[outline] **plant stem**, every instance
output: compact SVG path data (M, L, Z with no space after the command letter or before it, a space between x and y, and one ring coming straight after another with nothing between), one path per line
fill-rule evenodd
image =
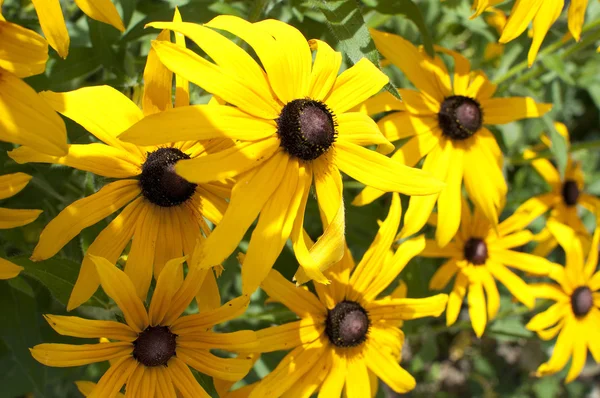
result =
M248 16L248 21L250 22L254 22L258 21L261 17L266 6L269 1L270 0L255 0Z

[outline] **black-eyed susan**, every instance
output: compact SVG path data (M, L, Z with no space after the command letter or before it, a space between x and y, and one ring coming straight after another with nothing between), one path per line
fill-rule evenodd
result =
M9 154L17 163L41 162L65 165L117 180L107 184L96 193L70 204L46 226L32 255L32 260L42 260L53 256L82 230L123 209L113 221L100 233L87 250L87 254L105 257L115 263L133 238L124 270L134 282L139 298L145 298L153 274L157 277L168 259L192 254L197 240L211 232L204 218L214 223L219 222L227 205L225 198L231 192L227 186L217 183L193 184L174 173L174 166L183 159L194 159L205 156L209 152L228 147L228 142L216 140L202 144L188 141L151 147L140 147L120 141L116 136L146 115L171 107L172 75L159 61L151 50L146 66L143 111L123 94L108 86L88 87L65 93L43 92L42 96L60 113L78 123L98 139L99 143L69 145L68 155L60 157L48 156L27 147L20 147ZM69 311L88 300L100 284L91 260L86 256L83 261L79 276L68 303ZM176 93L185 104L187 92L184 83ZM169 32L163 32L161 39L169 40ZM215 282L212 272L206 283ZM200 303L211 300L212 294ZM209 290L201 290L201 295Z
M553 374L564 368L570 358L572 358L571 365L566 378L566 382L571 382L579 375L585 364L588 348L596 362L600 362L600 272L596 272L598 261L598 251L600 236L600 228L596 227L592 246L586 261L580 240L571 228L554 220L548 220L548 227L566 253L566 267L557 267L549 276L557 283L542 283L531 285L535 297L555 301L547 310L533 317L526 326L530 330L535 331L542 340L549 340L558 335L550 360L537 368L537 376L543 376Z
M231 333L216 333L211 330L214 326L238 316L245 311L248 301L248 296L241 296L215 309L192 315L181 316L199 288L196 277L193 283L181 280L183 258L169 260L159 278L148 311L137 294L134 284L125 273L104 258L91 256L104 290L121 309L125 322L94 320L65 316L45 315L46 319L52 328L62 335L85 338L107 337L111 342L79 345L61 344L40 344L31 349L32 356L42 364L55 367L71 367L112 360L111 366L101 378L89 397L100 398L113 398L125 384L126 396L157 397L176 397L176 392L186 398L210 397L194 378L188 366L204 374L226 380L241 380L253 365L252 359L240 358L224 358L213 355L210 351L216 349L232 351L249 350L257 346L255 332L243 330ZM193 271L208 274L204 271Z
M48 42L58 53L62 58L66 58L69 50L70 40L59 0L32 0L35 9L40 23L41 28ZM113 26L124 33L125 28L123 23L114 4L109 0L75 0L76 5L89 17L95 20L109 24Z
M295 278L300 284L312 279L327 282L322 272L343 256L345 223L340 170L366 184L383 190L415 195L431 194L440 191L442 184L422 171L409 168L362 146L375 144L392 147L367 115L349 110L380 90L389 79L368 60L362 59L338 76L342 55L320 40L307 41L298 30L280 21L267 20L253 24L233 16L218 16L205 25L185 23L151 23L153 27L171 29L187 36L209 55L213 63L188 50L163 42L152 42L162 62L175 72L225 101L229 105L182 107L142 121L120 136L123 140L141 145L161 144L172 139L204 139L224 137L236 140L236 146L204 158L179 162L176 172L191 182L200 183L237 177L227 213L196 257L200 267L217 265L234 250L249 227L260 214L259 220L250 241L242 275L244 292L253 292L265 277L289 237L301 267ZM303 228L305 207L313 181L325 232L313 245ZM243 49L217 31L223 30L239 37L253 48L261 62L262 67ZM314 63L311 49L316 51Z
M503 205L507 189L502 170L503 156L494 136L484 125L502 124L525 118L538 117L551 109L551 104L539 104L529 97L492 98L496 89L483 72L470 70L470 62L458 53L438 47L438 51L450 55L454 60L454 76L452 80L441 58L437 56L433 59L406 40L397 35L372 30L372 36L379 51L405 74L418 91L410 89L398 89L403 101L398 101L388 93L381 94L366 102L362 109L371 114L388 110L397 111L386 116L378 122L382 132L391 142L406 138L410 138L391 158L412 167L424 157L423 169L432 173L436 178L444 180L447 184L440 194L410 198L401 237L409 236L419 231L425 224L436 203L439 221L436 232L436 240L441 247L447 244L457 232L460 223L461 201L461 190L463 179L469 197L494 226L498 223L499 210ZM354 204L363 205L371 202L383 194L374 187L367 187L354 199Z
M28 224L36 219L42 211L40 210L31 210L0 208L0 230L22 226ZM22 190L31 180L31 176L23 173L12 174L0 176L0 200L13 196ZM23 268L14 264L7 260L0 258L0 279L9 279L18 275Z
M249 397L309 396L318 391L319 397L340 397L345 389L345 396L352 398L371 397L378 378L396 392L404 393L415 388L415 379L399 365L404 336L399 326L402 321L431 316L439 316L446 305L447 296L443 294L421 299L403 298L405 286L401 285L390 295L380 297L380 293L390 285L408 262L425 247L425 240L422 236L403 242L394 253L391 249L400 221L401 211L399 195L394 193L389 213L372 244L356 267L348 249L342 260L325 273L332 280L330 285L315 284L316 295L305 289L296 287L275 270L271 270L261 286L270 297L286 306L299 317L298 321L257 331L258 345L257 352L291 350L281 361L278 366L251 390Z
M32 31L5 20L0 13L0 140L29 146L45 153L58 156L66 154L67 150L67 141L65 124L52 108L42 100L34 90L20 79L44 72L48 55L48 46L44 38Z
M481 337L488 321L494 320L500 305L500 298L495 280L500 281L516 299L529 308L533 308L535 301L532 291L523 280L508 268L513 268L534 275L543 276L549 274L558 265L550 262L544 258L514 250L518 247L526 244L533 239L533 234L527 230L516 230L510 219L499 224L496 231L491 224L477 208L472 215L467 203L463 199L462 219L459 232L449 244L442 248L433 240L428 240L421 256L437 258L450 258L434 274L429 285L430 289L437 290L444 289L454 276L456 277L448 302L446 313L447 326L454 324L458 318L464 297L468 294L468 307L472 326L477 336Z
M503 43L509 42L521 35L528 27L532 22L533 32L533 40L528 55L528 65L531 66L534 62L540 47L548 31L561 14L565 5L565 0L550 1L534 0L520 0L515 2L510 13L507 23L504 28L499 41ZM589 0L572 0L568 2L568 28L573 37L579 42L588 1Z
M551 188L551 192L536 196L524 202L514 213L520 217L514 219L524 227L536 218L550 210L550 218L555 220L572 228L582 241L585 249L589 246L591 235L578 215L579 205L593 213L600 209L600 200L584 191L585 186L584 175L580 163L576 161L569 155L564 177L562 177L550 160L543 158L538 158L539 150L547 149L552 145L550 140L546 135L542 135L543 146L524 151L524 158L535 158L530 163ZM535 254L545 257L557 246L557 241L548 228L544 228L536 237L538 244L534 250ZM569 134L565 125L561 123L555 123L555 128L565 139L569 147Z

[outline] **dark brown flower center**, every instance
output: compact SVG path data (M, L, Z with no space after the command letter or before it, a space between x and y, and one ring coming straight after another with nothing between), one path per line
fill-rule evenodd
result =
M438 123L444 135L453 140L464 140L472 136L475 132L481 128L483 119L480 105L475 99L464 96L451 96L444 99L438 114Z
M160 148L153 152L148 153L147 158L142 167L142 172L139 178L139 182L142 193L146 199L155 204L162 207L170 207L178 205L190 199L195 192L197 185L189 182L175 173L175 165L179 160L186 159L190 159L190 156L175 148L167 147L169 148Z
M133 356L137 361L148 367L152 367L161 365L166 366L169 359L176 355L176 341L177 335L170 332L170 329L166 326L149 326L139 334L137 339L133 343L134 347Z
M562 195L564 202L567 206L576 206L580 193L578 186L576 181L572 180L566 180L563 185L562 190Z
M335 141L337 135L335 118L331 110L323 102L307 99L297 99L288 103L284 106L278 119L277 118L278 133L282 147L291 155L305 161L313 160L317 158L327 151Z
M592 292L589 287L585 286L581 286L574 290L571 296L571 306L574 314L578 317L582 317L586 315L591 309L593 305L593 297Z
M488 251L487 246L484 240L479 238L471 238L464 244L464 258L471 263L475 265L481 265L485 263L488 257Z
M326 333L333 345L340 347L354 347L364 342L369 329L370 323L367 312L358 303L351 301L342 301L335 306L332 310L329 310L326 322Z

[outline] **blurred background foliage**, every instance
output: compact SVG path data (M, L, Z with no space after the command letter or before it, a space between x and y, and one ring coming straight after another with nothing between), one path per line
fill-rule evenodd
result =
M600 40L600 1L589 2L582 40L578 44L567 37L566 11L551 29L534 66L528 70L525 58L531 41L527 34L504 46L495 48L498 58L486 57L486 48L500 37L496 28L489 24L490 13L471 21L470 0L383 0L343 1L259 0L239 1L217 0L114 0L128 30L122 35L112 27L87 18L70 0L61 1L71 38L70 56L64 61L51 49L46 73L26 80L37 90L67 91L86 86L108 84L136 99L140 98L145 57L157 30L143 28L149 21L170 20L177 5L185 21L204 23L219 14L233 14L251 21L267 18L283 20L300 29L307 38L321 38L345 53L345 67L365 56L376 62L380 59L369 37L368 27L394 32L431 51L434 44L457 50L470 60L474 69L482 69L499 85L498 96L529 95L540 101L555 104L549 118L507 124L493 129L506 157L504 172L510 187L504 218L526 199L549 189L539 175L522 159L524 149L539 142L539 137L554 120L565 122L571 134L573 157L582 163L589 194L600 195L600 126L600 56L595 52ZM34 176L29 186L17 195L2 202L3 207L43 209L43 214L32 225L0 232L0 255L26 267L24 272L14 280L0 282L0 397L20 397L31 393L36 397L80 397L72 381L97 380L108 365L61 369L42 366L31 358L28 348L40 342L67 342L74 340L57 335L42 318L43 313L63 314L85 250L110 218L85 230L52 259L37 264L27 260L44 226L68 204L101 188L105 179L66 167L35 164L19 166L5 155L13 146L0 142L0 174L22 171ZM599 393L600 367L590 362L578 380L564 387L565 372L539 380L530 375L552 350L552 342L542 342L523 326L533 314L511 300L507 291L501 286L502 303L500 314L488 326L482 339L475 338L464 307L457 324L446 329L444 317L407 322L404 327L408 339L401 365L417 378L417 389L408 395L418 397L519 397L588 396ZM359 260L377 232L377 220L386 216L390 195L362 208L347 206L347 241L355 258ZM264 304L265 294L257 291L245 316L220 327L224 330L256 329L293 320L295 316L277 304ZM440 262L416 258L399 277L408 283L408 297L423 297L433 294L428 289L429 279ZM39 32L35 11L28 0L5 0L2 11L6 19ZM102 319L116 319L116 308L100 290L85 306L75 310L73 315ZM225 271L218 281L223 302L240 294L239 266L233 255L225 264ZM265 354L243 383L255 381L274 368L284 353ZM290 249L285 249L274 267L290 279L298 265ZM89 143L95 139L75 123L65 119L71 143ZM315 200L309 201L306 226L312 236L321 232ZM383 68L397 88L411 85L394 66ZM361 189L360 184L346 179L344 196L348 204ZM192 86L192 103L206 103L210 97L198 87ZM215 395L210 378L196 374L202 385ZM565 160L565 153L559 149L552 155L559 165ZM393 393L381 385L378 397L393 397ZM581 214L591 231L594 223L591 214ZM564 256L558 248L550 257L559 263ZM508 1L498 7L508 13L514 1ZM251 229L239 248L244 252ZM531 227L536 232L542 225L540 220Z

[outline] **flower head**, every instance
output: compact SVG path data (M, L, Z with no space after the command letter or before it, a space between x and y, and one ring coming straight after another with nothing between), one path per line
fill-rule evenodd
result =
M424 248L426 239L422 236L403 242L394 253L391 248L400 220L401 213L399 196L394 193L388 217L382 224L374 241L356 267L348 249L343 259L326 273L331 280L329 285L315 284L316 295L291 283L273 269L261 286L270 297L286 306L301 319L297 321L257 331L259 345L255 352L291 350L271 373L250 390L250 397L270 397L301 394L308 396L318 391L322 397L340 397L344 389L348 397L372 397L370 378L379 378L393 390L402 393L412 390L416 384L414 378L398 364L401 357L404 334L399 328L403 321L430 316L439 316L446 304L447 296L443 294L421 299L405 299L406 286L402 284L390 295L379 297L382 291L390 285L408 262Z
M533 293L526 283L508 268L510 267L533 275L544 276L553 270L557 265L541 257L514 250L520 246L525 245L533 239L533 234L527 230L516 229L512 218L505 220L495 229L477 208L472 215L467 203L463 199L462 220L459 232L449 244L442 248L434 241L428 240L425 248L421 255L425 257L442 258L450 258L434 274L429 285L430 289L441 290L455 277L455 282L449 297L446 313L447 326L454 324L458 318L464 297L468 296L469 313L473 329L478 337L482 335L488 322L494 319L500 307L500 298L495 279L504 285L516 299L528 307L533 308L535 300Z
M34 358L46 366L63 367L80 366L110 360L112 364L88 396L92 397L111 398L117 396L124 384L127 393L137 396L146 390L146 396L175 396L176 390L182 397L193 398L209 396L197 382L188 366L208 375L227 380L238 380L244 377L253 364L252 360L243 358L224 358L215 356L209 350L250 350L257 346L255 333L251 331L239 331L231 333L214 333L212 327L244 313L249 298L245 296L232 300L224 305L198 314L181 316L199 288L198 277L182 281L182 263L186 258L170 260L159 277L148 311L128 276L104 258L91 256L106 295L112 298L122 311L126 323L112 321L92 320L67 316L45 315L46 319L52 328L62 335L86 338L107 337L111 342L81 345L59 344L40 344L30 350ZM206 270L197 272L206 274Z
M64 155L67 149L67 142L66 131L64 123L56 113L31 87L20 79L39 74L44 72L48 55L48 46L44 38L32 31L5 20L0 13L0 140L28 146L47 154L59 156Z
M66 156L49 156L28 147L20 147L9 154L17 163L36 162L61 164L117 180L107 184L96 193L72 203L59 213L44 229L32 256L33 260L43 260L53 256L66 244L83 230L123 208L116 218L100 233L89 247L68 304L69 310L77 307L90 298L99 285L99 280L89 255L102 256L115 263L133 237L133 240L124 270L133 281L139 298L145 298L153 276L157 277L168 259L192 254L197 240L209 234L210 229L204 218L214 223L219 223L227 205L225 198L230 194L230 188L224 184L214 183L197 184L189 182L174 172L175 165L183 159L197 159L212 151L226 148L231 144L222 140L214 140L202 143L191 141L169 143L162 146L141 147L120 141L116 136L146 116L172 107L172 73L165 68L152 50L148 56L145 73L145 87L142 110L123 94L108 86L88 87L65 93L45 92L41 94L57 111L81 125L102 142L86 144L70 144ZM188 103L188 87L177 77L176 106ZM159 35L159 40L169 40L169 31ZM207 281L215 280L211 272Z
M495 228L498 223L499 209L503 207L507 189L506 183L501 169L503 160L502 153L495 138L485 125L502 124L525 118L537 117L551 110L551 104L539 104L529 97L492 98L496 88L481 71L471 71L469 61L458 53L437 47L438 51L454 58L454 75L452 80L443 60L438 56L431 58L408 41L396 35L373 30L372 35L379 51L405 74L418 90L398 89L403 101L398 101L388 93L381 94L366 102L362 109L372 115L385 111L396 111L382 118L378 123L384 135L391 141L409 139L391 158L412 167L424 157L423 169L447 183L439 194L411 198L405 217L405 223L400 237L409 236L419 231L425 224L436 203L439 221L436 232L436 240L441 247L447 244L457 232L460 222L462 185L463 181L470 199ZM382 191L367 186L354 200L354 204L361 205L369 203L382 195Z
M152 27L171 29L185 35L197 44L214 62L209 61L192 52L165 42L155 41L153 47L163 63L176 73L188 79L224 101L228 105L214 106L201 105L179 108L141 121L120 136L123 140L141 145L156 145L175 139L205 139L225 137L235 140L235 146L200 159L182 160L176 167L176 172L191 182L199 183L237 178L227 213L195 257L200 268L221 263L235 249L254 220L260 217L248 247L242 277L245 292L253 292L266 276L290 236L300 266L296 279L301 284L311 279L326 284L323 272L343 256L345 223L340 170L366 184L382 190L421 195L439 192L442 184L425 173L406 167L362 146L374 144L393 149L368 115L348 111L379 91L389 79L365 58L338 76L342 55L320 40L307 40L298 30L280 21L270 20L252 23L233 16L218 16L205 25L186 23L151 23ZM313 182L325 233L313 243L303 229L305 208ZM218 31L224 31L239 37L251 46L261 61L261 66L249 54Z
M588 348L596 362L600 362L600 272L596 272L598 261L598 250L600 239L600 228L596 227L592 245L586 261L584 256L581 242L573 229L554 220L548 220L548 227L566 253L566 266L555 268L549 276L555 283L542 283L531 285L536 298L548 299L556 302L545 311L535 315L525 327L535 332L544 340L549 340L558 335L551 359L537 368L537 376L543 376L556 373L566 366L568 359L572 358L571 365L565 381L570 383L579 375L585 364Z
M40 210L34 210L14 209L0 208L0 230L5 229L23 226L32 222L36 219L42 211ZM22 173L11 174L0 176L0 200L8 198L17 194L30 182L32 176ZM0 258L0 279L9 279L18 275L23 268L12 263L4 259Z

